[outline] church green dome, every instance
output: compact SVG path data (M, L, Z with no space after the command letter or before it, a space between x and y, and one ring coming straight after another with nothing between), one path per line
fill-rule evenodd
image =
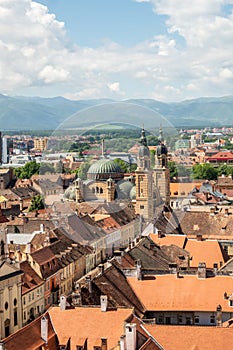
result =
M124 175L122 170L121 167L112 160L106 159L102 159L98 161L97 161L91 165L87 173L87 177L88 179L97 180L107 180L111 178L115 181L122 179Z

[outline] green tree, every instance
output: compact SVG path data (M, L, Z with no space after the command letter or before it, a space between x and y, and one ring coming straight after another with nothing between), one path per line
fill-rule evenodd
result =
M152 169L155 165L155 155L156 151L154 150L150 150L150 159L151 167Z
M178 176L178 172L176 164L174 161L170 161L168 162L168 166L170 173L170 178L171 180L177 178Z
M193 167L193 178L196 179L203 179L212 180L216 180L218 175L218 170L211 165L207 163L203 164L195 164Z
M17 178L22 179L27 179L31 178L31 176L35 174L39 174L40 170L40 164L35 161L30 161L32 162L28 162L23 166L14 170L14 173Z
M31 204L29 208L29 212L31 212L37 210L44 209L45 206L44 205L43 197L42 196L38 194L39 195L34 196L32 199Z
M79 178L83 180L87 179L87 172L90 166L90 163L88 162L83 162L78 169L76 169L71 173L76 173Z
M129 164L123 160L119 158L115 158L114 161L119 167L120 165L120 167L124 173L130 172L129 171Z
M218 176L225 175L226 177L229 173L229 168L226 164L222 164L224 165L221 165L217 168Z

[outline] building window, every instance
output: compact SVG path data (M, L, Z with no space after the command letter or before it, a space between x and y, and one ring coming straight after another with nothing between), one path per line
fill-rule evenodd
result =
M29 294L28 299L29 297L29 302L31 302L31 294Z
M216 316L212 315L210 317L210 322L211 324L215 324L215 317Z
M195 324L199 324L199 316L197 314L194 318L194 320Z
M159 315L158 318L158 323L163 323L163 315Z
M14 325L15 327L18 323L17 316L17 309L14 309Z
M26 319L26 312L24 310L23 317L25 321Z
M140 205L140 209L144 209L144 205Z
M5 302L5 310L7 310L9 305L8 306L8 302Z
M27 304L26 303L26 300L24 296L23 298L23 305Z
M182 315L178 315L178 322L179 324L183 322L183 318Z

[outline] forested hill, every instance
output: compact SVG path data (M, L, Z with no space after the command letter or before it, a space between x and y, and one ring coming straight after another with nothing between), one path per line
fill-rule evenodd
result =
M170 122L175 127L225 126L232 125L233 117L233 96L217 98L202 98L184 101L177 103L165 103L150 99L133 99L119 102L105 99L87 100L72 101L61 97L50 98L28 97L13 97L0 95L0 130L54 130L64 122L64 126L70 116L75 115L76 127L88 126L98 123L113 123L117 121L123 123L128 123L134 125L135 122L140 124L144 123L145 127L150 126L153 120L157 118L158 113ZM74 128L74 125L68 121L67 125ZM132 106L134 106L134 112L132 115ZM104 106L104 114L102 106Z

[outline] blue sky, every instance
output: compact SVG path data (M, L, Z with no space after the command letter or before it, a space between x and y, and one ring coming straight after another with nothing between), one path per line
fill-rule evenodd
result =
M191 4L185 0L25 0L0 0L0 93L11 95L43 96L50 97L59 95L72 99L109 98L116 100L123 100L131 98L151 98L163 101L178 101L205 96L215 96L232 95L233 87L233 61L232 56L233 19L232 10L233 0L196 0Z
M149 3L137 3L131 0L58 0L56 1L52 0L38 1L47 6L51 12L55 13L58 20L65 22L68 36L74 42L81 46L85 46L96 47L102 44L104 41L109 40L116 42L124 46L131 46L161 33L166 33L166 27L164 21L165 16L157 16L152 10L152 5Z

